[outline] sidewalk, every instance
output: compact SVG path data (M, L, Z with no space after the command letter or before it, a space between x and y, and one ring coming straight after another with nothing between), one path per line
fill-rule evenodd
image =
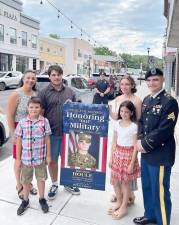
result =
M143 205L140 181L138 181L139 189L136 193L136 200L135 205L131 206L129 210L129 214L121 220L114 220L107 214L107 210L110 205L109 200L112 189L109 183L109 178L110 176L109 169L107 170L106 185L106 190L105 192L81 189L81 196L73 196L65 191L61 186L58 195L56 199L48 202L50 206L50 212L47 214L43 214L39 206L37 196L30 196L30 207L25 214L19 217L16 213L18 207L20 203L15 188L15 180L13 172L13 159L10 157L0 163L0 179L1 183L0 194L0 225L15 225L13 224L22 225L69 225L133 225L132 219L137 216L143 216ZM171 225L178 225L179 217L179 209L178 198L179 182L177 182L179 175L179 168L178 164L179 160L179 144L178 142L175 167L173 167L171 179L171 191L173 206L172 212ZM138 95L142 97L147 94L147 89L143 83L142 86L138 88ZM49 179L46 186L46 196L50 186L50 179ZM176 133L179 133L179 122L176 128ZM110 125L109 133L110 135L112 130ZM109 147L111 142L109 138Z

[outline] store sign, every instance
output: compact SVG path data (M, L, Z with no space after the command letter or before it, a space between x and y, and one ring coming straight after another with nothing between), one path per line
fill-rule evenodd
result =
M8 18L12 20L18 21L17 20L17 16L13 13L11 13L5 10L0 9L0 15Z

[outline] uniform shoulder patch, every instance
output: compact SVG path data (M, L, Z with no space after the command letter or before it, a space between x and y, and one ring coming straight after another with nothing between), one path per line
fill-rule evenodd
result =
M169 99L173 98L170 94L166 92L164 95L165 96Z
M171 119L174 121L175 121L175 116L174 112L173 112L169 114L167 118L168 120Z
M152 95L148 95L142 100L144 101L150 97Z

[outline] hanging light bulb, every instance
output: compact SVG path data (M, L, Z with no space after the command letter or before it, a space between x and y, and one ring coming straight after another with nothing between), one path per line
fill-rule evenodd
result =
M59 20L60 16L60 11L58 9L58 13L57 17Z
M71 29L73 29L73 24L71 20L71 27L70 25Z
M43 2L43 1L41 0L40 3L42 6Z

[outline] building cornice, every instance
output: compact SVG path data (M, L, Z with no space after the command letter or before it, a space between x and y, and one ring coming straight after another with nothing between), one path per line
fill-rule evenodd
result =
M28 16L22 13L20 13L20 23L36 29L39 30L40 30L40 21L39 21Z
M52 38L43 36L40 36L39 39L41 41L45 41L51 44L56 44L60 46L65 47L66 45L64 43L60 42L61 37L59 40L57 39Z
M0 3L3 3L5 5L15 9L21 12L22 12L22 5L23 5L22 1L16 0L0 0Z

